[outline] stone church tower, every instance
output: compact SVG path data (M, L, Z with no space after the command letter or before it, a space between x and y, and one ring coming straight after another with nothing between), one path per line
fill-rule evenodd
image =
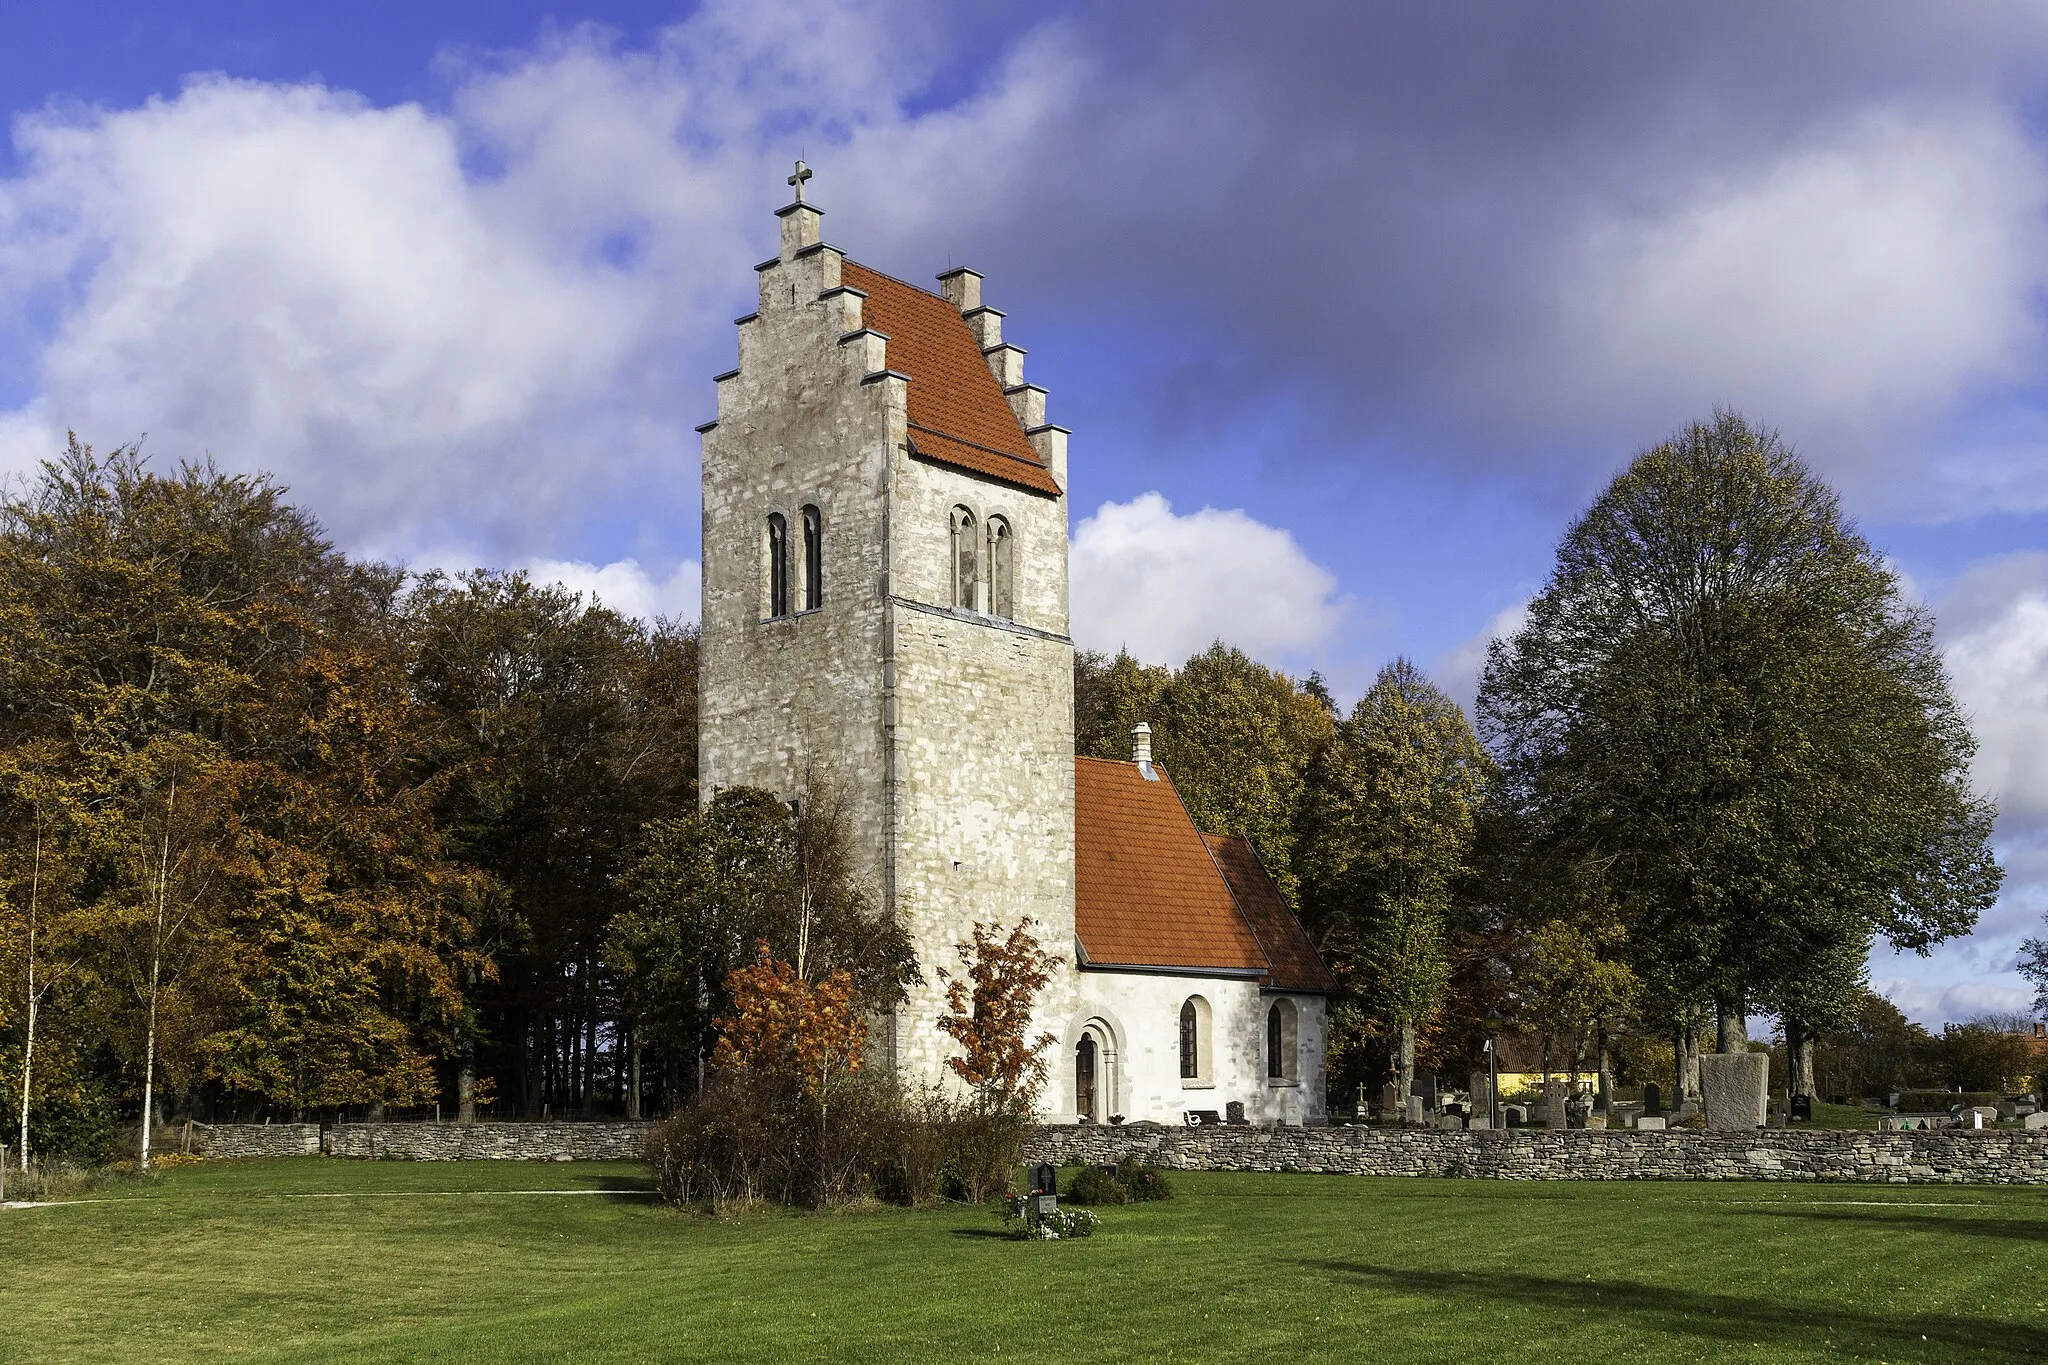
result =
M717 417L703 432L703 556L700 760L702 791L752 784L795 799L827 782L840 800L870 883L911 932L924 980L882 1034L894 1064L907 1079L942 1079L953 1044L936 1030L947 971L976 922L1007 927L1031 918L1043 945L1067 963L1043 997L1044 1025L1058 1033L1073 1010L1075 818L1071 641L1068 636L1066 432L1045 422L1045 391L1023 381L1024 350L1002 339L1003 314L982 304L978 274L951 270L934 294L856 263L820 238L821 210L804 201L806 170L799 162L794 201L780 211L780 253L758 267L759 309L738 320L739 367L717 377Z

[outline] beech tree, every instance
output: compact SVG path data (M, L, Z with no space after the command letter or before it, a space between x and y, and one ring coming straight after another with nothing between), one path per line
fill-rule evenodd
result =
M1926 612L1903 599L1896 576L1844 518L1834 495L1774 434L1725 411L1639 456L1569 531L1523 629L1491 647L1478 698L1481 730L1504 772L1503 795L1542 856L1605 885L1627 934L1628 961L1645 985L1675 1008L1710 1000L1724 1021L1737 1020L1750 1001L1802 1008L1811 964L1846 962L1875 937L1916 952L1966 931L1995 896L2001 875L1988 845L1993 809L1968 788L1972 736L1951 695Z
M1305 918L1320 950L1350 997L1391 1030L1402 1094L1413 1084L1418 1036L1441 1011L1452 968L1450 920L1454 887L1470 868L1478 810L1492 774L1491 765L1462 710L1408 660L1388 664L1306 771L1297 859Z

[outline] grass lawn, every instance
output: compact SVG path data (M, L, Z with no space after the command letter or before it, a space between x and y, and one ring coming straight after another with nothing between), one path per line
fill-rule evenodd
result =
M1459 1361L1528 1358L1958 1361L2048 1359L2048 1191L1980 1187L1718 1184L1509 1183L1297 1176L1177 1175L1179 1200L1107 1210L1095 1239L1042 1245L1001 1240L987 1210L752 1216L725 1222L675 1215L645 1197L643 1172L631 1165L417 1164L304 1159L207 1165L170 1171L154 1186L111 1187L98 1203L0 1211L0 1360L520 1361L827 1360L942 1362L990 1357L1072 1361L1374 1358ZM563 1196L525 1191L628 1191Z

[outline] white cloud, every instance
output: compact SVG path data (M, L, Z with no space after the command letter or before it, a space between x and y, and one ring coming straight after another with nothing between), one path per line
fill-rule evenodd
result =
M1179 516L1161 494L1150 491L1127 503L1106 502L1074 530L1071 561L1071 611L1074 639L1085 648L1127 649L1142 661L1175 665L1219 639L1262 657L1309 657L1332 642L1345 613L1334 576L1311 560L1287 531L1260 523L1241 511L1206 508Z
M1470 711L1474 707L1478 687L1492 641L1511 637L1527 623L1529 601L1524 599L1501 609L1482 630L1456 646L1440 663L1439 671L1445 691Z
M2033 553L2006 557L1977 567L1949 592L1942 611L1944 649L1959 700L1969 714L1980 748L1973 773L1980 788L1997 799L2007 822L2048 823L2048 554Z
M696 561L683 561L666 579L655 578L634 559L629 558L600 566L583 561L531 560L521 566L534 580L558 583L621 614L652 622L658 618L681 622L694 622L699 615L701 567Z
M772 6L713 0L641 51L622 51L600 31L575 29L494 66L446 64L453 87L447 108L377 107L343 90L206 77L136 108L45 110L15 120L20 173L0 182L0 314L31 349L0 368L28 376L33 396L0 416L0 472L29 468L58 449L67 426L102 445L147 433L159 459L211 455L230 468L272 470L353 550L406 559L435 544L474 544L499 561L584 552L604 533L687 555L695 542L694 426L714 402L708 375L729 365L733 342L723 323L752 298L751 266L770 246L788 158L806 139L831 157L836 209L926 200L958 190L938 169L1003 162L1078 72L1037 38L1017 46L977 91L938 110L905 110L934 59L903 44L902 25L875 6L823 0ZM885 213L864 246L886 252L895 228ZM968 200L997 215L1008 201L993 193Z
M1813 133L1772 160L1697 175L1676 197L1621 213L1607 211L1589 221L1560 279L1558 355L1570 359L1568 377L1538 367L1530 378L1555 388L1547 403L1658 413L1703 414L1714 404L1731 403L1790 432L1837 478L1888 470L1962 397L1987 385L2027 378L2039 355L2038 293L2048 281L2048 168L2010 112L1983 104L1883 109ZM1942 497L1979 499L1997 493L1964 457L1949 457L1943 471L1956 486ZM1928 513L1928 488L1893 484L1901 510Z

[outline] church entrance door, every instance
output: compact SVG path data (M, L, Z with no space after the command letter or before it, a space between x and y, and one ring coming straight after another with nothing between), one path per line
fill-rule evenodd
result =
M1092 1033L1084 1033L1078 1044L1075 1057L1076 1095L1076 1110L1079 1117L1089 1121L1098 1121L1096 1080L1097 1066L1097 1046Z

